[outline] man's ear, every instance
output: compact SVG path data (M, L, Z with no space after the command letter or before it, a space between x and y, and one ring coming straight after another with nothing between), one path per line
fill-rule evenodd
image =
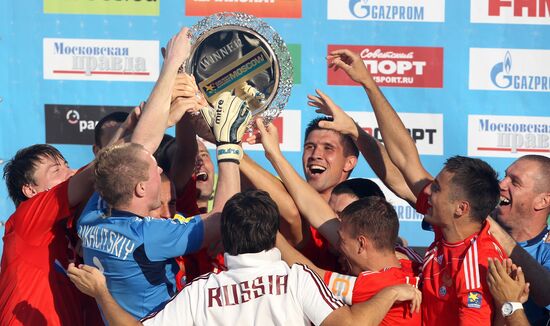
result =
M534 206L535 210L544 210L549 208L550 206L550 192L546 192L539 194L535 197L534 202Z
M354 169L358 161L358 159L356 156L350 155L346 157L346 159L344 167L344 172L348 173Z
M470 203L467 201L460 201L455 209L455 215L459 217L461 217L465 215L470 213Z
M36 195L38 193L34 187L33 188L30 184L26 184L22 186L21 190L24 195L29 199Z
M358 245L358 253L360 253L366 250L369 243L366 238L365 236L361 235L357 237Z
M136 196L139 198L143 198L145 195L145 183L141 181L136 184L135 189L134 191Z

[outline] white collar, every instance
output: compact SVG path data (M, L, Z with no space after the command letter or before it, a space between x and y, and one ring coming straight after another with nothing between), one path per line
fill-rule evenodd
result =
M242 254L234 256L227 253L224 254L225 262L229 270L241 268L256 267L273 263L274 262L281 261L281 253L277 248L273 248L269 250L256 253L250 253Z

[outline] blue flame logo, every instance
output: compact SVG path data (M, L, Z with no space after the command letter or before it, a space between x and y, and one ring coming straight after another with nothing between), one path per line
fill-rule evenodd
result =
M505 55L504 62L504 69L507 75L508 74L509 74L512 64L512 60L511 55L509 51L507 51Z
M509 51L507 51L504 58L504 61L496 64L493 67L490 74L491 80L496 87L501 88L509 88L512 84L512 76L509 75L512 65L512 60L511 55Z

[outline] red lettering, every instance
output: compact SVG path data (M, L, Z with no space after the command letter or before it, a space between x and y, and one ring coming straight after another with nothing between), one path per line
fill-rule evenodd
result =
M261 276L253 280L252 286L254 298L257 298L263 296L265 293L265 289L263 285L262 278Z
M550 0L514 0L512 4L512 0L489 0L489 16L501 16L501 7L513 7L513 15L516 17L523 17L525 7L527 10L527 17L546 17L550 16ZM538 6L538 12L536 11Z
M218 286L218 288L209 288L208 290L209 296L208 303L208 307L212 307L213 305L213 303L214 299L217 303L217 306L222 306L221 297L220 299L221 294L221 290Z
M286 275L277 275L276 278L276 295L278 295L285 294L287 291L287 282L288 276Z
M508 0L489 0L489 16L500 16L500 8L503 7L510 7L512 6L512 2Z
M251 300L251 295L249 287L249 282L247 281L245 281L240 283L241 299L240 303L244 303Z
M550 0L540 0L539 3L539 17L550 17Z
M514 16L519 16L519 17L523 16L523 8L528 8L528 16L531 17L536 17L537 2L536 1L538 0L515 0L514 3Z

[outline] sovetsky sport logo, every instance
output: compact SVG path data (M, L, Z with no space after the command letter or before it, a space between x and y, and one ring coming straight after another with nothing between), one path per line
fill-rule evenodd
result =
M346 1L342 0L327 0L327 15L329 20L360 20L383 21L429 22L444 22L445 18L445 0L350 0Z
M370 45L359 46L347 45L328 45L328 53L337 49L347 48L359 54L372 75L375 81L381 86L414 87L424 87L441 88L443 85L443 48L437 47L372 46ZM328 69L328 85L357 85L341 70L335 71L332 69Z
M550 50L503 49L471 48L470 55L469 88L474 89L488 90L519 91L546 92L550 91L550 60Z

